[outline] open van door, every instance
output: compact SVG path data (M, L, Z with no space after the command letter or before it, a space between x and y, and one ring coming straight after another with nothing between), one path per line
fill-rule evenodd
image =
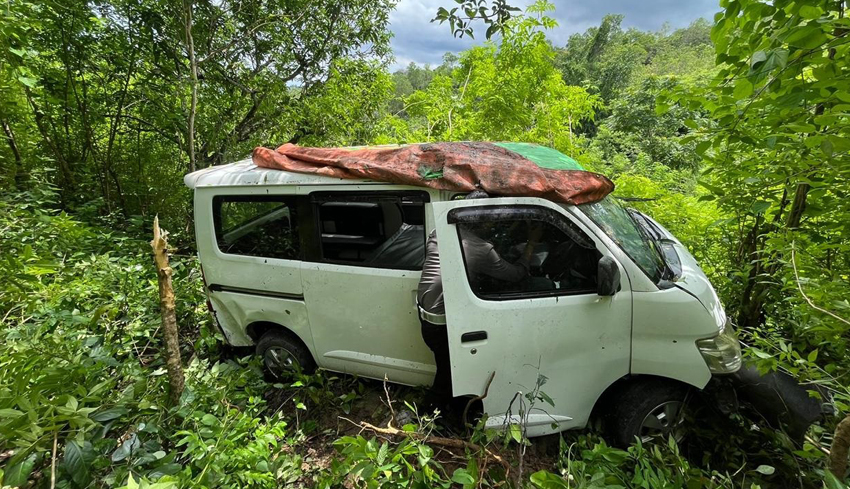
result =
M598 397L610 384L629 373L631 316L631 294L625 270L599 239L579 220L557 204L538 198L496 198L432 203L438 239L447 319L453 395L483 395L491 374L495 374L483 404L491 425L519 422L520 399L528 413L527 434L534 436L584 426ZM541 395L529 412L525 394L534 391L539 382Z

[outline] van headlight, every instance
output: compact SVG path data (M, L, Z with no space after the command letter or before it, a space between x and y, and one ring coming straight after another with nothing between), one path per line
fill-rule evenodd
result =
M731 321L727 320L723 328L717 336L696 341L697 346L711 373L718 374L723 374L734 373L741 367L742 361L740 344L732 326Z

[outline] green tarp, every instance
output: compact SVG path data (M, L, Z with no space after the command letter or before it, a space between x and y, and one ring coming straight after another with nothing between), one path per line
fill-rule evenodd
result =
M542 168L557 170L586 170L580 164L573 159L554 149L536 144L531 143L513 142L497 142L496 145L519 154L535 163Z

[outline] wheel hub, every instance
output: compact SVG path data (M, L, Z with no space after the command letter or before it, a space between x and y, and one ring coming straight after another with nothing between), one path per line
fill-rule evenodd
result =
M265 365L269 371L276 376L278 376L283 373L292 371L296 362L294 355L285 348L278 346L274 346L267 349L264 355L264 361Z
M684 420L682 413L683 403L679 401L668 401L660 404L650 411L644 419L640 428L640 437L642 442L646 443L658 438L667 439L671 434L678 443L684 438L683 426Z

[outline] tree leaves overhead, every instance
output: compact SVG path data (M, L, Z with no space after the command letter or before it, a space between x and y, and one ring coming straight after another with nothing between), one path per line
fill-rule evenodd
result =
M338 64L350 63L371 68L346 71L346 80L367 84L389 59L388 15L392 0L245 0L168 2L125 0L106 2L48 0L35 5L16 0L10 14L15 23L4 22L2 32L11 71L3 73L8 97L19 100L60 174L58 182L69 199L81 184L87 192L98 191L109 206L143 213L153 195L173 195L179 190L179 179L168 189L155 186L150 174L165 161L176 163L170 173L178 176L186 168L191 140L200 168L244 156L256 145L286 142L300 130L297 115L311 97L318 95ZM186 8L191 8L193 49L197 70L197 107L191 139L188 123L191 110L192 69L186 39Z
M489 0L455 0L457 6L451 8L439 7L431 22L448 23L453 36L459 38L466 36L474 39L474 23L481 20L486 26L485 37L488 41L495 35L501 33L515 12L520 12L519 8L509 4L507 0L492 0L492 4Z
M698 107L709 116L700 127L699 152L703 152L709 165L705 174L715 184L710 187L724 212L741 216L735 240L741 244L732 258L743 277L731 308L737 310L739 324L750 327L769 322L799 321L800 311L777 305L783 292L800 297L786 257L793 242L807 250L801 266L824 285L817 294L826 294L840 283L847 263L834 257L848 249L847 193L850 174L850 125L848 121L850 90L850 44L846 40L850 25L843 2L811 0L787 0L770 4L746 0L724 0L711 34L720 71L707 91L672 90L670 98L681 106Z

